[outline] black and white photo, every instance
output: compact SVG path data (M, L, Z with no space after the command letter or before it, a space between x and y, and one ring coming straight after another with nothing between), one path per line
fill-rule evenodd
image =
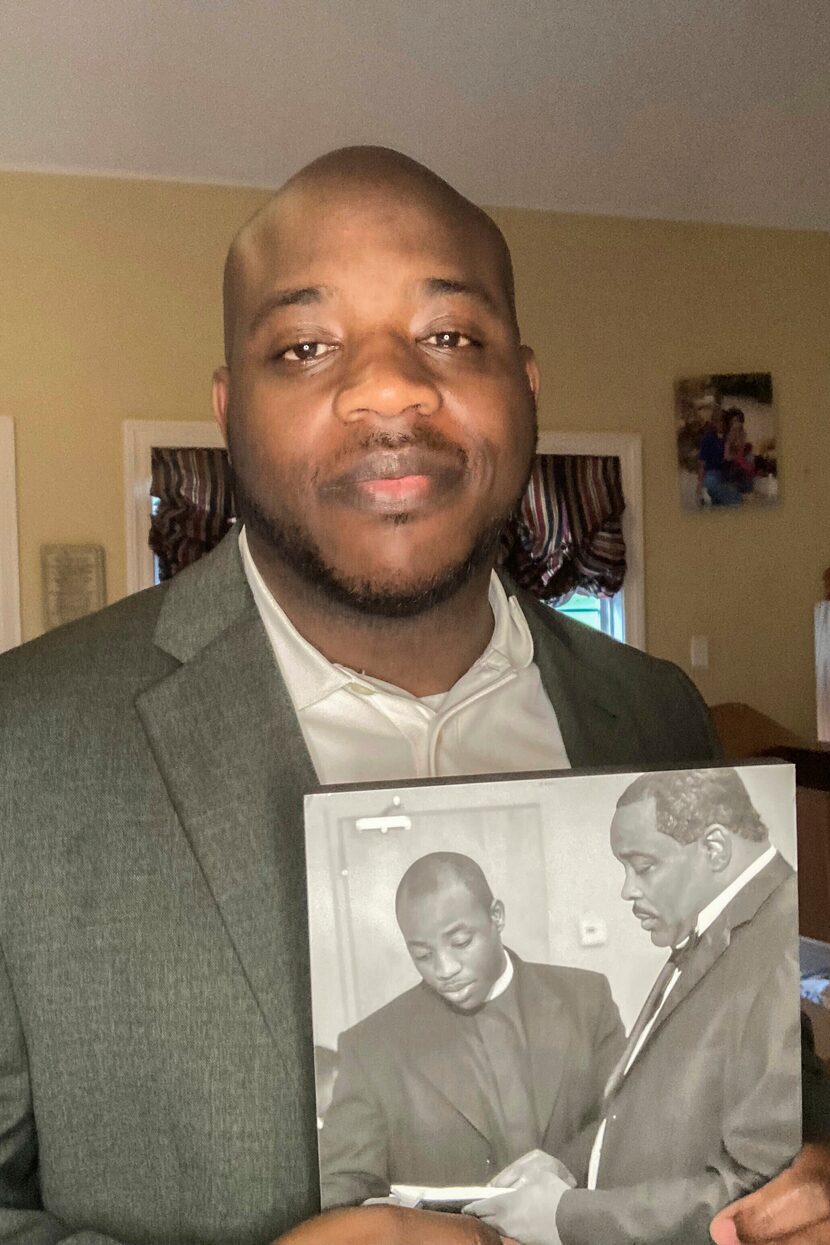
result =
M378 1198L463 1208L524 1245L639 1241L645 1232L662 1241L706 1242L710 1218L720 1207L777 1174L801 1143L796 884L792 770L779 764L638 774L570 774L325 792L308 797L306 806L313 1010L323 1206L352 1205Z

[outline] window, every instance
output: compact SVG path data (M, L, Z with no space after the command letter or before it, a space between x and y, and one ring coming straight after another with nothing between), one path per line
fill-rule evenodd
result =
M570 433L544 432L539 435L538 452L544 454L610 455L619 458L626 508L623 517L623 533L626 545L627 569L624 587L613 599L593 598L587 594L575 593L557 609L611 636L641 649L645 649L645 632L641 439L638 435L611 433Z
M609 455L619 457L626 505L623 522L628 567L623 590L610 600L597 599L576 592L560 609L615 638L645 649L641 437L632 434L542 432L539 437L538 452L544 454ZM127 589L130 593L156 583L154 558L147 541L152 502L150 496L152 447L220 446L224 443L215 423L202 421L124 421L124 446L127 550Z
M620 641L625 641L625 614L622 591L611 598L597 598L585 593L576 592L566 601L556 607L560 612Z
M123 424L126 547L127 557L127 592L132 593L153 585L157 582L155 560L147 540L151 514L152 447L222 447L223 441L217 425L211 421L153 421L131 420Z

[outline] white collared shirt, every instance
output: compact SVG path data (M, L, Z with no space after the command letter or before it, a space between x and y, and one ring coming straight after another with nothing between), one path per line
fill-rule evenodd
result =
M494 619L493 635L484 652L448 692L420 698L392 685L331 662L299 634L266 585L250 553L243 526L238 539L245 573L294 708L319 781L326 784L570 768L558 721L533 658L533 640L517 599L507 596L496 574L491 577L489 597Z
M776 857L777 849L772 845L758 857L699 913L693 934L698 938L709 928L736 895ZM640 1052L681 974L681 968L676 968L666 987L650 1021L644 1028L626 1064L623 1076L627 1074ZM607 1120L602 1120L591 1153L587 1183L587 1188L595 1189Z
M504 969L486 996L485 1003L492 1001L504 994L513 980L514 972L514 967L510 955L505 952L505 956L506 964Z

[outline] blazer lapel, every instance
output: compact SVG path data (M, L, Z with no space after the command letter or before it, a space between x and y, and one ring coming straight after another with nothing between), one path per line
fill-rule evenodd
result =
M418 1034L423 1038L421 1049L414 1052L414 1062L433 1087L487 1140L491 1142L492 1121L488 1115L481 1088L474 1074L472 1063L462 1026L446 1004L424 985L423 1023Z
M268 1028L291 1059L292 1040L310 1031L310 1013L305 866L302 812L304 794L316 785L316 776L264 630L244 578L235 538L231 535L211 558L193 568L192 577L171 583L155 639L183 663L175 672L137 697L137 707L173 805L199 864Z
M752 920L761 906L786 879L794 873L782 856L777 856L737 894L711 926L705 931L655 1021L637 1056L638 1060L657 1032L681 1003L695 988L729 947L733 931Z
M635 727L622 708L623 698L614 696L615 687L612 670L606 672L579 659L571 647L570 638L554 613L524 593L518 593L534 642L534 659L539 669L542 682L556 714L569 760L572 768L624 765L637 766L641 759Z
M523 962L513 955L520 1012L524 1021L530 1067L532 1097L534 1102L541 1136L545 1135L558 1097L565 1069L568 1064L568 1050L552 1040L552 1035L562 1035L568 1027L563 1022L561 1002L552 994L529 981L527 969Z

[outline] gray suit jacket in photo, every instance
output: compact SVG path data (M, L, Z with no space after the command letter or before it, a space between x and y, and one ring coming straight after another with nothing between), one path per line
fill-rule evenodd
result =
M476 1023L471 1016L459 1017L436 992L421 982L340 1035L339 1068L333 1096L321 1134L323 1205L334 1206L387 1195L392 1183L427 1185L484 1185L504 1164L495 1158L494 1123L472 1068L465 1028ZM542 1149L567 1161L566 1147L599 1112L603 1087L624 1046L624 1029L605 976L581 969L528 963L513 954L516 1000L526 1039L532 1097Z
M304 794L318 784L297 721L246 581L233 532L213 553L163 587L146 591L0 658L0 1239L20 1245L42 1245L67 1238L75 1245L99 1245L103 1237L134 1243L189 1241L234 1245L268 1241L315 1209L319 1202L302 814ZM680 671L525 601L541 674L574 766L706 763L718 755L709 717L696 691Z
M800 1146L801 1122L798 1110L800 1084L796 878L791 868L779 855L745 886L701 937L639 1052L606 1106L607 1121L595 1191L577 1190L563 1197L556 1219L564 1245L709 1245L708 1224L718 1209L779 1173Z

